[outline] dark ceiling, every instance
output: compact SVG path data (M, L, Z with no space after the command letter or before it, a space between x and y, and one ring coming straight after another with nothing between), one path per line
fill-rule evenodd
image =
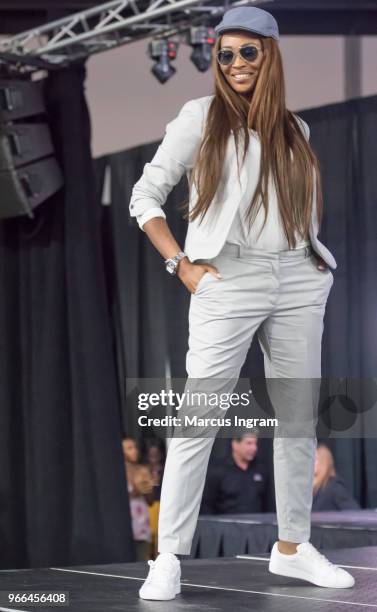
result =
M377 0L276 0L272 2L267 2L259 5L274 14L278 21L281 34L296 34L300 35L311 34L339 35L362 34L377 34ZM11 34L19 32L47 23L78 11L103 4L92 0L0 0L0 33ZM203 3L207 6L211 4L221 5L221 0L213 1ZM138 2L138 7L142 10L142 3Z

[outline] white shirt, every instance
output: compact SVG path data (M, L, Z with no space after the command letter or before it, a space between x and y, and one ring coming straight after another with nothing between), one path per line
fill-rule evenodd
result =
M258 235L263 225L265 214L265 209L262 204L249 230L249 219L246 223L244 218L252 200L253 192L249 181L247 187L249 197L243 199L239 205L226 238L226 242L275 252L290 249L289 244L286 238L283 227L278 207L277 195L272 175L270 174L268 193L269 209L265 226L258 239ZM259 172L260 160L260 142L254 130L250 130L250 137L249 148L245 160L245 164L253 164L253 168ZM303 240L296 231L296 249L301 248L310 244L310 240Z

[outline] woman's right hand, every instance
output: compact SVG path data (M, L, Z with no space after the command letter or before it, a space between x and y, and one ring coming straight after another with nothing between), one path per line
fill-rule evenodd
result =
M197 264L190 262L188 258L183 258L178 265L177 275L189 291L194 294L195 293L200 280L205 273L208 272L212 274L217 278L221 278L221 275L216 267L211 264Z

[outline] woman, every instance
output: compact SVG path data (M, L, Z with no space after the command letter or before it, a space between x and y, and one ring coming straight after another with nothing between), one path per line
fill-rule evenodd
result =
M309 543L314 459L316 444L314 422L310 436L291 436L290 426L300 425L316 412L321 374L321 342L325 306L333 281L329 266L336 268L335 258L317 238L322 209L318 162L308 142L309 129L305 122L286 109L282 63L278 43L278 26L272 15L257 7L237 7L227 11L215 29L217 37L213 58L215 95L188 101L175 120L167 125L166 134L151 163L145 165L142 177L134 186L130 204L130 213L165 260L167 270L178 277L191 294L189 316L189 348L185 363L191 387L199 378L214 383L220 378L226 381L218 389L232 392L256 330L263 351L266 380L279 423L274 439L274 467L279 541L272 548L269 569L273 573L307 580L319 586L342 588L354 586L353 576L328 561ZM144 599L173 599L180 590L180 562L177 555L189 555L196 524L213 437L194 436L172 438L168 451L161 493L158 544L159 556L150 565L149 575L138 593ZM189 222L183 253L169 230L162 207L171 189L185 172L189 181ZM243 158L239 161L240 141L243 146ZM275 384L273 379L283 380L285 385Z
M130 505L132 528L136 552L136 560L141 561L150 559L150 551L152 539L149 510L149 505L153 503L154 499L153 490L153 478L147 466L143 465L139 462L140 455L138 446L136 440L125 436L122 441Z
M145 462L148 466L152 475L154 486L154 499L159 501L161 493L161 484L163 475L165 460L165 450L163 441L158 438L154 439L146 439L145 450Z
M344 481L336 473L333 456L330 449L325 444L319 444L316 451L316 455L314 471L313 498L312 511L332 511L360 509L359 504L350 493L347 488Z
M161 484L163 475L165 459L165 449L162 440L157 438L155 439L147 439L146 442L145 458L153 479L153 493L154 495L153 502L149 507L149 515L152 539L151 546L151 556L154 560L157 554L158 522L160 504L161 488Z

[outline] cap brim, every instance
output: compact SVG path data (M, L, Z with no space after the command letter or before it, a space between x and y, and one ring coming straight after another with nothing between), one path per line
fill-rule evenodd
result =
M251 30L250 28L243 26L224 26L224 27L217 30L216 31L216 27L215 30L216 35L220 35L224 33L225 32L235 30L241 30L246 31L250 33L254 33L259 35L263 37L271 37L276 39L275 37L271 35L267 35L256 30Z

